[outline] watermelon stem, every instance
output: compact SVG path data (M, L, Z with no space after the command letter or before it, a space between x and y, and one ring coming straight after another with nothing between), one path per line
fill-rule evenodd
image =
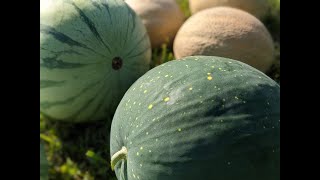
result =
M123 61L120 57L115 57L112 61L112 67L114 70L118 70L122 67Z
M111 157L111 168L113 172L114 170L114 168L117 163L121 160L123 159L126 160L127 156L127 152L128 152L126 147L124 145L122 148Z

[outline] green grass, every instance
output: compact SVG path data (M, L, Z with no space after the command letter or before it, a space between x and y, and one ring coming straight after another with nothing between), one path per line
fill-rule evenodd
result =
M40 140L44 142L48 160L49 162L49 174L50 180L116 180L115 173L110 169L109 144L109 137L110 123L100 122L81 124L72 124L48 121L44 117L40 116ZM266 17L263 21L266 26L269 30L275 41L276 55L276 60L270 71L266 74L279 83L280 83L280 14L279 16L280 7L275 3L269 16ZM161 48L153 49L152 62L151 68L166 62L175 59L171 45L164 44ZM177 0L179 3L187 18L190 16L190 12L188 8L188 0Z

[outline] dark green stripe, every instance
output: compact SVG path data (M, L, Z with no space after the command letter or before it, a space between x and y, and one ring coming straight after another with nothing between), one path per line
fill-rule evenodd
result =
M45 80L40 80L40 89L52 87L58 87L64 84L65 82L66 81L61 81Z
M127 21L126 34L123 46L125 46L127 42L129 30L129 26L131 21L130 20L130 13L131 11L129 7L128 6L128 11L129 15L127 17ZM131 22L134 24L135 24L135 22Z
M133 33L136 27L136 14L127 4L128 8L129 15L131 15L132 19L133 26L132 29L132 33Z
M40 47L40 50L47 51L48 51L53 54L57 56L58 56L66 54L73 54L81 56L85 56L85 55L77 51L71 49L71 50L54 51L47 49L43 47Z
M136 47L139 47L139 44L144 41L144 39L148 36L147 33L147 31L143 36L138 42L136 45L132 46L133 48L128 52L130 53L128 53L123 57L126 57L130 55L135 49L136 51Z
M87 46L78 42L74 40L70 37L58 31L54 28L43 24L40 24L40 32L52 35L54 38L62 43L68 44L68 45L72 46L76 46L84 48L87 48Z
M111 88L103 88L108 84L106 83L109 76L110 76L111 72L109 72L103 77L107 77L106 78L102 80L106 82L104 84L101 88L97 93L97 94L101 94L100 92L103 90L107 89L107 92L106 90L102 98L100 98L100 101L93 112L91 112L93 113L89 115L89 117L93 117L95 113L96 114L102 107L103 103L105 103L106 96L110 94L108 93L113 89Z
M68 119L75 119L82 113L80 112L84 112L85 109L88 108L91 103L95 101L94 100L98 97L99 97L101 90L102 90L106 89L104 88L106 84L105 82L103 86L101 86L101 87L95 94L95 96L90 99L81 107L80 108L80 109L68 117ZM88 118L92 118L94 114L92 114L87 117ZM104 101L105 99L105 95L104 98L101 99L102 102L106 102ZM109 92L111 89L112 88L109 88ZM101 81L103 80L99 80L99 82ZM100 106L99 104L98 106Z
M76 10L79 14L82 21L88 26L90 30L97 39L108 49L109 53L111 53L110 46L104 42L97 30L94 24L85 14L75 3L72 3L72 4L75 8Z
M76 111L76 112L69 116L64 119L71 120L75 121L75 120L80 114L82 112L97 98L102 94L98 92L100 92L105 89L105 85L107 85L107 83L103 83L105 84L96 92L94 97L88 100L84 105L85 106L80 107L80 109ZM105 99L108 94L109 96L109 92L113 89L109 88L107 92L106 90L104 97L103 95L103 98L100 98L100 103L99 101L98 107L97 105L95 109L88 117L88 118L92 118L96 112L97 113L102 107L103 103L105 103ZM41 112L44 116L49 118L50 119L55 119L54 117L50 117L50 116L42 112ZM101 79L95 84L94 84L87 87L95 86L100 82L106 79ZM41 109L46 109L46 107L41 106ZM109 72L105 77L109 77L109 73L110 74ZM81 94L80 92L79 96ZM86 89L85 91L87 91Z
M90 50L90 51L94 52L94 53L99 55L105 57L105 56L95 51L94 49L90 48L84 44L81 43L74 40L70 37L58 31L54 28L50 26L42 24L40 24L40 32L47 34L49 34L53 36L53 38L54 38L60 42L66 44L70 46L75 46Z
M131 56L126 57L128 58L132 58L137 57L143 54L151 48L149 47L147 47L147 48L143 50L143 51Z
M102 98L100 98L98 103L97 105L90 115L88 115L88 119L89 118L95 117L94 116L98 111L99 110L102 108L103 103L105 103L105 99L111 89L112 88L108 88L107 87L108 91L106 91ZM89 102L84 106L86 107L92 103L94 99L95 100L98 96L99 95L101 95L100 91L101 92L103 90L105 90L105 88L104 88L107 83L104 83L104 84L96 94L96 96L91 99L93 100Z
M108 4L104 3L102 3L103 6L106 10L109 16L110 22L112 27L113 24L110 11L109 6Z
M100 10L101 12L102 10L100 4L95 1L90 1L92 4L94 6Z
M97 93L96 92L95 96L90 99L77 111L72 115L71 116L70 118L75 119L83 112L84 112L86 108L88 108L93 101L99 96L97 95L101 95Z
M43 58L40 59L44 62L42 63L40 63L40 67L43 67L49 69L70 69L79 68L89 65L87 64L75 63L63 62L62 60L58 60L56 55L55 57L51 57Z
M50 102L46 101L40 103L41 109L45 109L44 110L54 107L54 106L65 105L73 103L77 98L81 97L82 94L86 93L86 92L94 87L102 81L100 79L99 81L92 83L85 88L79 93L71 97L61 101Z

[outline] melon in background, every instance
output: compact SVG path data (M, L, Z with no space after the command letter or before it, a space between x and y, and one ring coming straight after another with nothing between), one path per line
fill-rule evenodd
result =
M118 180L197 180L280 180L280 85L258 70L239 61L218 57L195 56L168 62L152 69L134 83L126 93L118 107L112 122L110 147L111 159L111 164L115 171Z
M150 41L145 28L140 19L132 9L122 0L103 0L99 1L95 0L40 0L40 109L41 113L50 119L71 122L83 122L101 120L113 115L118 104L126 91L132 84L137 79L150 69L151 52Z
M153 48L157 48L161 47L161 45L165 43L171 45L174 38L178 30L183 23L185 18L183 13L179 6L175 0L126 0L126 2L141 18L147 30L150 37L151 43Z
M246 11L255 16L258 18L262 18L267 14L270 7L270 0L189 0L189 7L192 14L194 14L199 11L213 7L223 6L227 6L240 9Z
M181 27L176 36L173 47L175 58L179 59L184 57L197 55L214 56L224 57L238 60L248 64L258 69L263 72L267 72L275 60L275 53L273 40L270 34L262 22L247 12L235 8L223 7L217 7L204 10L191 16Z

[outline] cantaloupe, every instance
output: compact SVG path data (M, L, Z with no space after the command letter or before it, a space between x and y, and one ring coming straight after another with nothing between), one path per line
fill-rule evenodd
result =
M155 48L160 47L164 43L172 44L173 39L179 29L183 23L185 18L182 11L178 5L175 0L126 0L126 3L139 15L147 29L151 42L152 47Z
M256 68L265 73L271 66L274 60L274 46L272 38L265 26L256 18L247 12L235 8L225 7L217 7L204 10L190 17L183 25L177 33L174 43L174 54L177 59L189 56L199 55L224 57L239 60Z
M250 13L259 18L262 18L267 14L269 6L269 0L189 0L189 6L192 13L193 14L202 10L213 7L222 6L227 6L236 8L244 10Z

